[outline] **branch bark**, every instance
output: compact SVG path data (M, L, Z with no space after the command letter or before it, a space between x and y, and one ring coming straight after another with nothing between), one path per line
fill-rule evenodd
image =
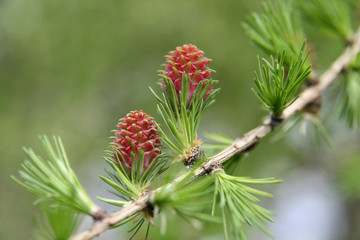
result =
M300 93L295 102L284 110L281 119L283 121L289 118L295 113L304 109L309 104L313 102L322 95L322 94L348 66L356 57L360 51L360 27L353 37L351 44L345 50L319 78L317 84L310 86ZM236 140L233 144L208 160L205 164L194 171L194 178L210 173L211 173L213 166L224 163L233 156L239 153L249 151L278 125L278 119L269 118L260 125L247 133L241 138ZM96 222L87 230L79 234L72 237L71 240L89 240L97 236L119 222L123 221L146 208L149 198L149 194L133 202L126 205L119 211L112 214ZM178 182L185 178L188 174L184 174L174 180L171 184ZM153 192L159 191L158 189Z

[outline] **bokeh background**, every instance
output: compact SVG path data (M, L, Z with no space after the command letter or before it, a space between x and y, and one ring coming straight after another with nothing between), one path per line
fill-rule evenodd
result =
M212 59L211 68L217 70L213 77L220 80L218 85L221 89L216 102L205 114L200 132L210 131L221 132L235 139L261 122L267 114L251 90L253 86L253 73L257 66L256 55L262 54L247 38L241 24L250 12L260 10L260 1L232 0L221 1L211 0L186 0L180 1L158 0L77 0L0 0L0 239L34 239L34 218L38 213L33 197L10 179L9 175L16 175L25 157L21 147L31 147L37 152L41 152L38 135L43 134L61 136L74 169L92 198L99 196L107 196L107 186L98 179L106 165L102 158L109 142L109 137L118 119L131 110L142 109L157 118L156 101L147 87L157 88L157 72L165 60L164 55L177 46L187 43L193 43L206 52L206 56ZM334 102L324 105L325 124L332 139L332 146L315 139L311 131L305 136L300 135L297 128L280 141L275 141L271 134L241 164L241 175L256 177L273 177L284 179L284 183L268 189L276 196L263 204L276 212L275 223L268 227L277 240L299 239L317 240L359 239L360 207L360 136L359 131L348 129L343 121L339 121L332 109ZM221 226L212 226L198 230L181 220L170 219L167 234L161 238L156 227L151 229L150 239L223 239ZM313 46L317 68L320 73L340 54L343 46L335 39L326 36L309 26L307 30L309 40ZM127 227L106 232L97 239L128 239ZM265 235L254 229L248 229L249 239L266 239ZM110 212L112 208L96 201ZM91 223L88 219L81 227L86 227Z

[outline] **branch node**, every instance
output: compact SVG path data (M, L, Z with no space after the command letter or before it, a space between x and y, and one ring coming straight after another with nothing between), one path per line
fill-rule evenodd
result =
M155 213L154 215L155 206L148 200L146 202L146 206L143 210L143 217L146 219L150 219L154 218Z
M143 210L142 209L143 216L145 219L149 219L153 218L155 214L154 213L155 207L151 201L149 200L154 196L154 192L152 191L145 191L140 194L142 198L146 198L145 206ZM135 202L135 204L140 204L137 202Z
M273 129L276 128L284 119L284 118L280 116L276 116L273 114L271 114L270 121L268 124L271 128L271 130L275 130Z
M216 161L212 163L208 166L207 167L203 167L205 175L210 175L216 172L220 171L224 171L223 169L223 165L218 161Z
M313 75L312 75L306 80L305 84L306 82L306 87L310 87L315 86L319 83L319 78L318 78Z
M356 39L353 38L355 37L350 37L352 38L348 38L346 41L346 45L349 47L353 46L355 44L356 40Z
M320 96L313 101L308 103L303 109L303 111L307 112L314 115L318 115L319 112L322 104L322 97Z
M110 217L110 215L104 210L98 207L91 215L94 221L101 221L106 218Z
M184 164L187 168L189 168L194 165L195 161L203 157L204 156L204 152L200 150L200 148L199 146L195 146L192 150L191 154L189 155L187 159L185 159Z

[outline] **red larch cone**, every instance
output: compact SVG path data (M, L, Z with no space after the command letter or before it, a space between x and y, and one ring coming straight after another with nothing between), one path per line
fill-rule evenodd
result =
M202 80L210 78L212 70L208 67L209 63L209 59L204 56L204 52L200 50L194 45L188 44L176 48L176 50L170 52L166 59L166 63L165 71L162 71L162 75L169 78L174 84L174 86L178 95L182 87L182 77L184 72L190 79L190 84L187 99L188 103L192 99L194 92L199 84ZM211 84L206 93L204 98L205 100L213 88ZM162 81L162 86L165 87L165 83L166 82Z
M115 132L115 138L113 141L113 150L115 150L115 160L118 164L122 164L123 168L129 173L131 172L132 164L132 153L134 156L134 162L138 164L138 161L144 161L142 171L145 171L156 157L161 153L160 146L160 139L154 119L152 117L140 110L141 111L132 111L126 115L126 117L120 119ZM144 151L144 159L138 159L140 150Z

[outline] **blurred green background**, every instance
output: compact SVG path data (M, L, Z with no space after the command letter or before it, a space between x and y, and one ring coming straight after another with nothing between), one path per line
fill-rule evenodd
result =
M156 101L147 87L157 88L157 72L165 60L164 55L177 46L187 43L195 44L212 59L211 68L216 70L213 79L218 79L221 90L216 102L205 114L200 131L222 132L234 138L240 136L261 122L266 113L250 89L253 85L253 73L257 66L256 55L261 53L252 45L241 27L241 23L249 13L260 9L260 1L230 0L225 1L205 0L170 1L166 0L106 0L100 1L86 0L0 0L0 217L0 239L34 239L34 216L37 212L33 197L10 179L9 175L16 175L25 157L21 147L33 147L36 152L41 152L38 135L43 134L61 136L74 169L92 198L98 195L105 196L107 187L98 178L106 166L102 158L109 142L110 131L115 127L117 120L131 110L142 109L157 118ZM290 196L296 199L299 193L287 189L302 189L296 187L302 179L312 179L308 176L323 176L325 184L318 187L331 190L340 212L334 224L341 227L342 235L324 239L351 239L351 223L360 219L349 220L359 212L359 194L360 167L359 133L345 128L344 123L337 121L335 116L326 122L334 139L333 149L321 143L316 146L311 136L303 137L294 131L284 140L273 142L271 136L266 138L242 164L241 173L246 176L283 178L293 184L273 187L271 191L275 193L275 199L265 203L272 209L279 212L279 221L270 228L276 239L296 239L281 237L281 229L292 227L282 225L282 218L299 206L293 205L288 212L283 203ZM308 36L315 49L317 66L321 72L341 52L342 46L336 40L328 38L310 27ZM174 220L168 223L168 235L163 239L223 239L221 227L209 228L199 231L185 223L178 224ZM127 239L129 235L125 234L125 230L112 230L112 235L103 235L97 239ZM316 182L304 182L302 186L312 187L323 180L313 180ZM152 229L152 239L159 239L158 230ZM254 233L250 238L263 240L264 236ZM348 175L357 167L359 171ZM309 215L304 218L318 219Z

